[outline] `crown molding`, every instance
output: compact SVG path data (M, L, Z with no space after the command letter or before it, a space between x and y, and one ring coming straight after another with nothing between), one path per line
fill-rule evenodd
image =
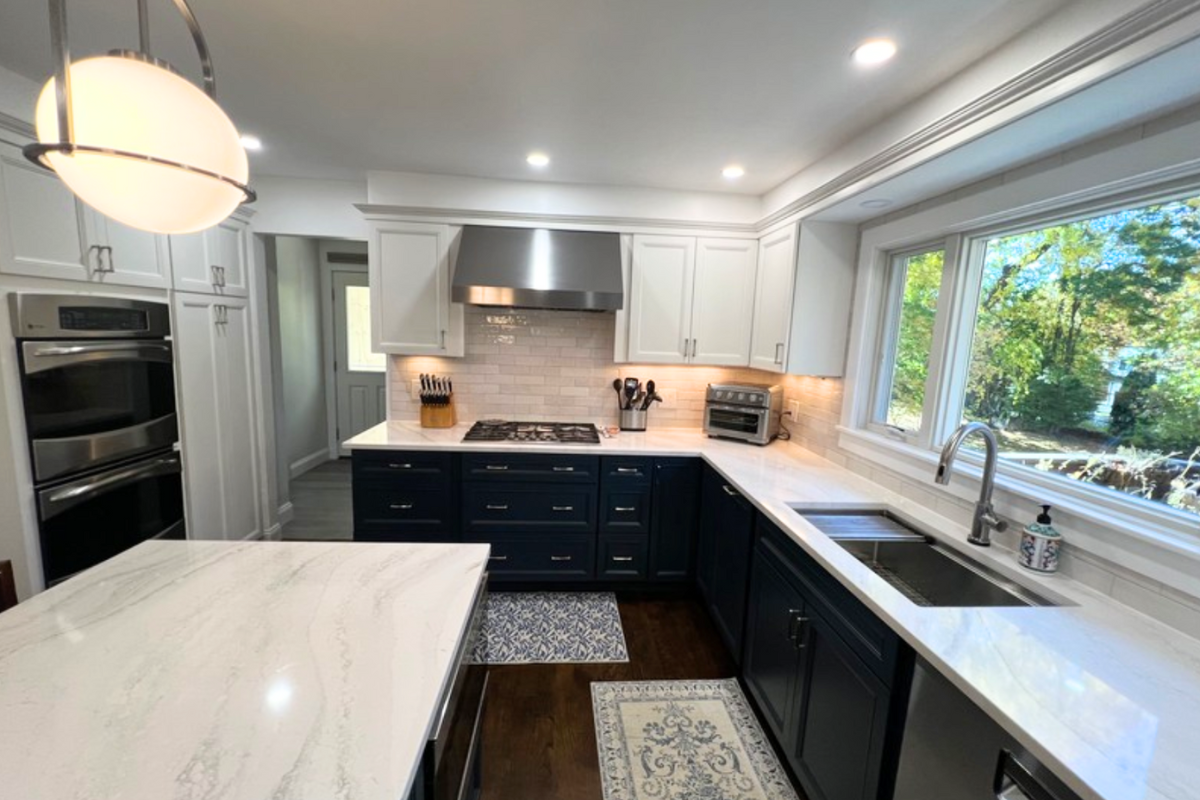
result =
M15 116L0 112L0 127L8 130L12 132L32 139L36 139L36 132L34 126L28 122Z

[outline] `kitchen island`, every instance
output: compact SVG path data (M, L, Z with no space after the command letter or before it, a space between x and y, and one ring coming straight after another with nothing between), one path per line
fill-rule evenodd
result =
M222 800L315 799L399 800L408 796L464 641L489 554L487 546L245 542L147 542L0 615L0 794L7 798L218 798Z

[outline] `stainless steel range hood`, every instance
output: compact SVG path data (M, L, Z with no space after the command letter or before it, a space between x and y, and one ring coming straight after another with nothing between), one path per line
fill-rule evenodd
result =
M566 310L609 311L624 307L619 234L478 226L463 226L453 280L452 297L453 301L475 305Z

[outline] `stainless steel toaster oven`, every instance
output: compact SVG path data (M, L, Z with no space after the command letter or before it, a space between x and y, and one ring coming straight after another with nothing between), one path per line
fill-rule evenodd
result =
M783 399L782 389L779 385L751 384L710 384L707 389L703 428L709 436L736 439L762 445L768 444L780 433Z

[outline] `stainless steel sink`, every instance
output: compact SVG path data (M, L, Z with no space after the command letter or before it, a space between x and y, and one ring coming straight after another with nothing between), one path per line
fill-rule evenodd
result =
M1050 606L1058 604L1012 581L988 567L939 543L904 520L886 511L843 510L796 511L916 604L925 606L948 607L1021 606Z

